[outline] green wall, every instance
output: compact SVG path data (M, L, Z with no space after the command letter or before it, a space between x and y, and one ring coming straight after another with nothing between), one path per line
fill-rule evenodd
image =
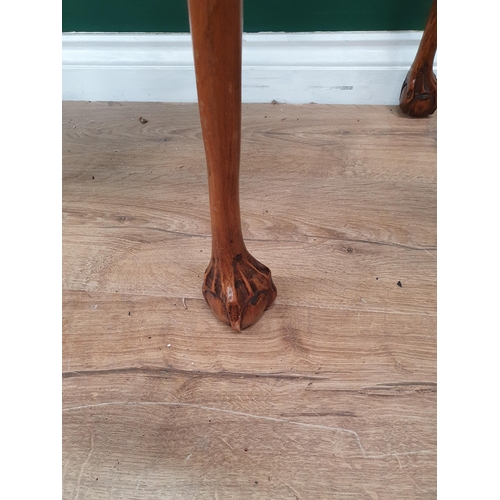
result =
M326 31L368 31L423 30L433 0L245 0L244 5L244 32L276 31L293 32ZM187 8L187 0L62 0L62 32L189 32Z

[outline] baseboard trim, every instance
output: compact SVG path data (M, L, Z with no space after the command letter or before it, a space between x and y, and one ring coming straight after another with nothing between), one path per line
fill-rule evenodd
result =
M423 32L406 31L400 32L272 33L243 34L242 102L269 102L273 100L284 103L367 104L397 104L401 85L416 53ZM161 102L197 102L191 40L190 34L165 34L65 33L62 37L62 100ZM437 56L434 68L437 74Z

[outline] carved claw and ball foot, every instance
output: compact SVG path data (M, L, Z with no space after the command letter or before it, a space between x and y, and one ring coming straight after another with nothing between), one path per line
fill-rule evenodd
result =
M434 113L437 108L437 79L431 68L424 66L418 73L410 69L403 83L400 96L400 108L404 113L414 117L425 117Z
M243 11L242 0L188 0L200 116L207 164L212 236L212 259L206 271L202 290L204 297L218 319L239 331L255 323L275 300L277 292L272 280L270 270L250 255L244 244L241 227L239 197L239 177L241 138L241 79L242 17Z
M414 117L425 117L435 112L437 108L437 79L432 69L435 55L437 48L437 1L434 0L430 12L415 59L403 83L400 95L400 108L402 112Z
M236 255L232 258L225 256L221 258L213 256L206 271L202 291L205 298L217 318L238 332L254 324L273 303L277 295L277 291L272 279L270 270L254 258L249 252L245 251Z

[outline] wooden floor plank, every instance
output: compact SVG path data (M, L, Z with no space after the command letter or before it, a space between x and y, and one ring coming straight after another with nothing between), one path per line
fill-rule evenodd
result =
M241 184L244 233L250 252L271 268L279 294L275 304L256 325L238 335L215 319L201 296L201 279L208 263L211 243L203 146L196 106L152 103L63 103L63 499L235 499L244 498L267 499L423 499L436 498L436 118L412 121L388 106L244 105Z
M175 299L114 293L93 293L66 291L64 295L63 342L64 372L72 372L142 368L146 367L190 371L195 367L203 373L222 372L248 374L290 373L294 376L312 376L317 372L344 375L335 379L344 388L360 390L366 386L394 381L412 381L435 382L435 317L391 314L321 308L301 307L277 304L267 311L266 319L240 335L233 334L231 330L214 318L203 299ZM316 380L314 387L327 385L326 379L312 377ZM354 381L344 377L357 377Z
M271 268L278 291L277 304L407 314L434 315L436 303L435 274L436 258L431 252L390 245L379 245L358 241L333 240L310 237L308 242L259 241L248 239L247 246L255 256ZM200 299L200 290L203 274L210 259L210 239L206 237L193 237L134 227L101 228L85 226L66 230L64 253L64 287L73 290L100 291Z

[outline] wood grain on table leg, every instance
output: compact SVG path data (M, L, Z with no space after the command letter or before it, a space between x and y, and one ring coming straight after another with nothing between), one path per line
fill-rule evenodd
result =
M207 302L220 320L239 331L255 323L275 300L277 292L269 269L254 258L245 247L241 228L239 194L239 173L241 138L241 56L242 34L242 0L189 0L189 9L200 115L208 170L212 239L212 258L206 271L202 291Z

